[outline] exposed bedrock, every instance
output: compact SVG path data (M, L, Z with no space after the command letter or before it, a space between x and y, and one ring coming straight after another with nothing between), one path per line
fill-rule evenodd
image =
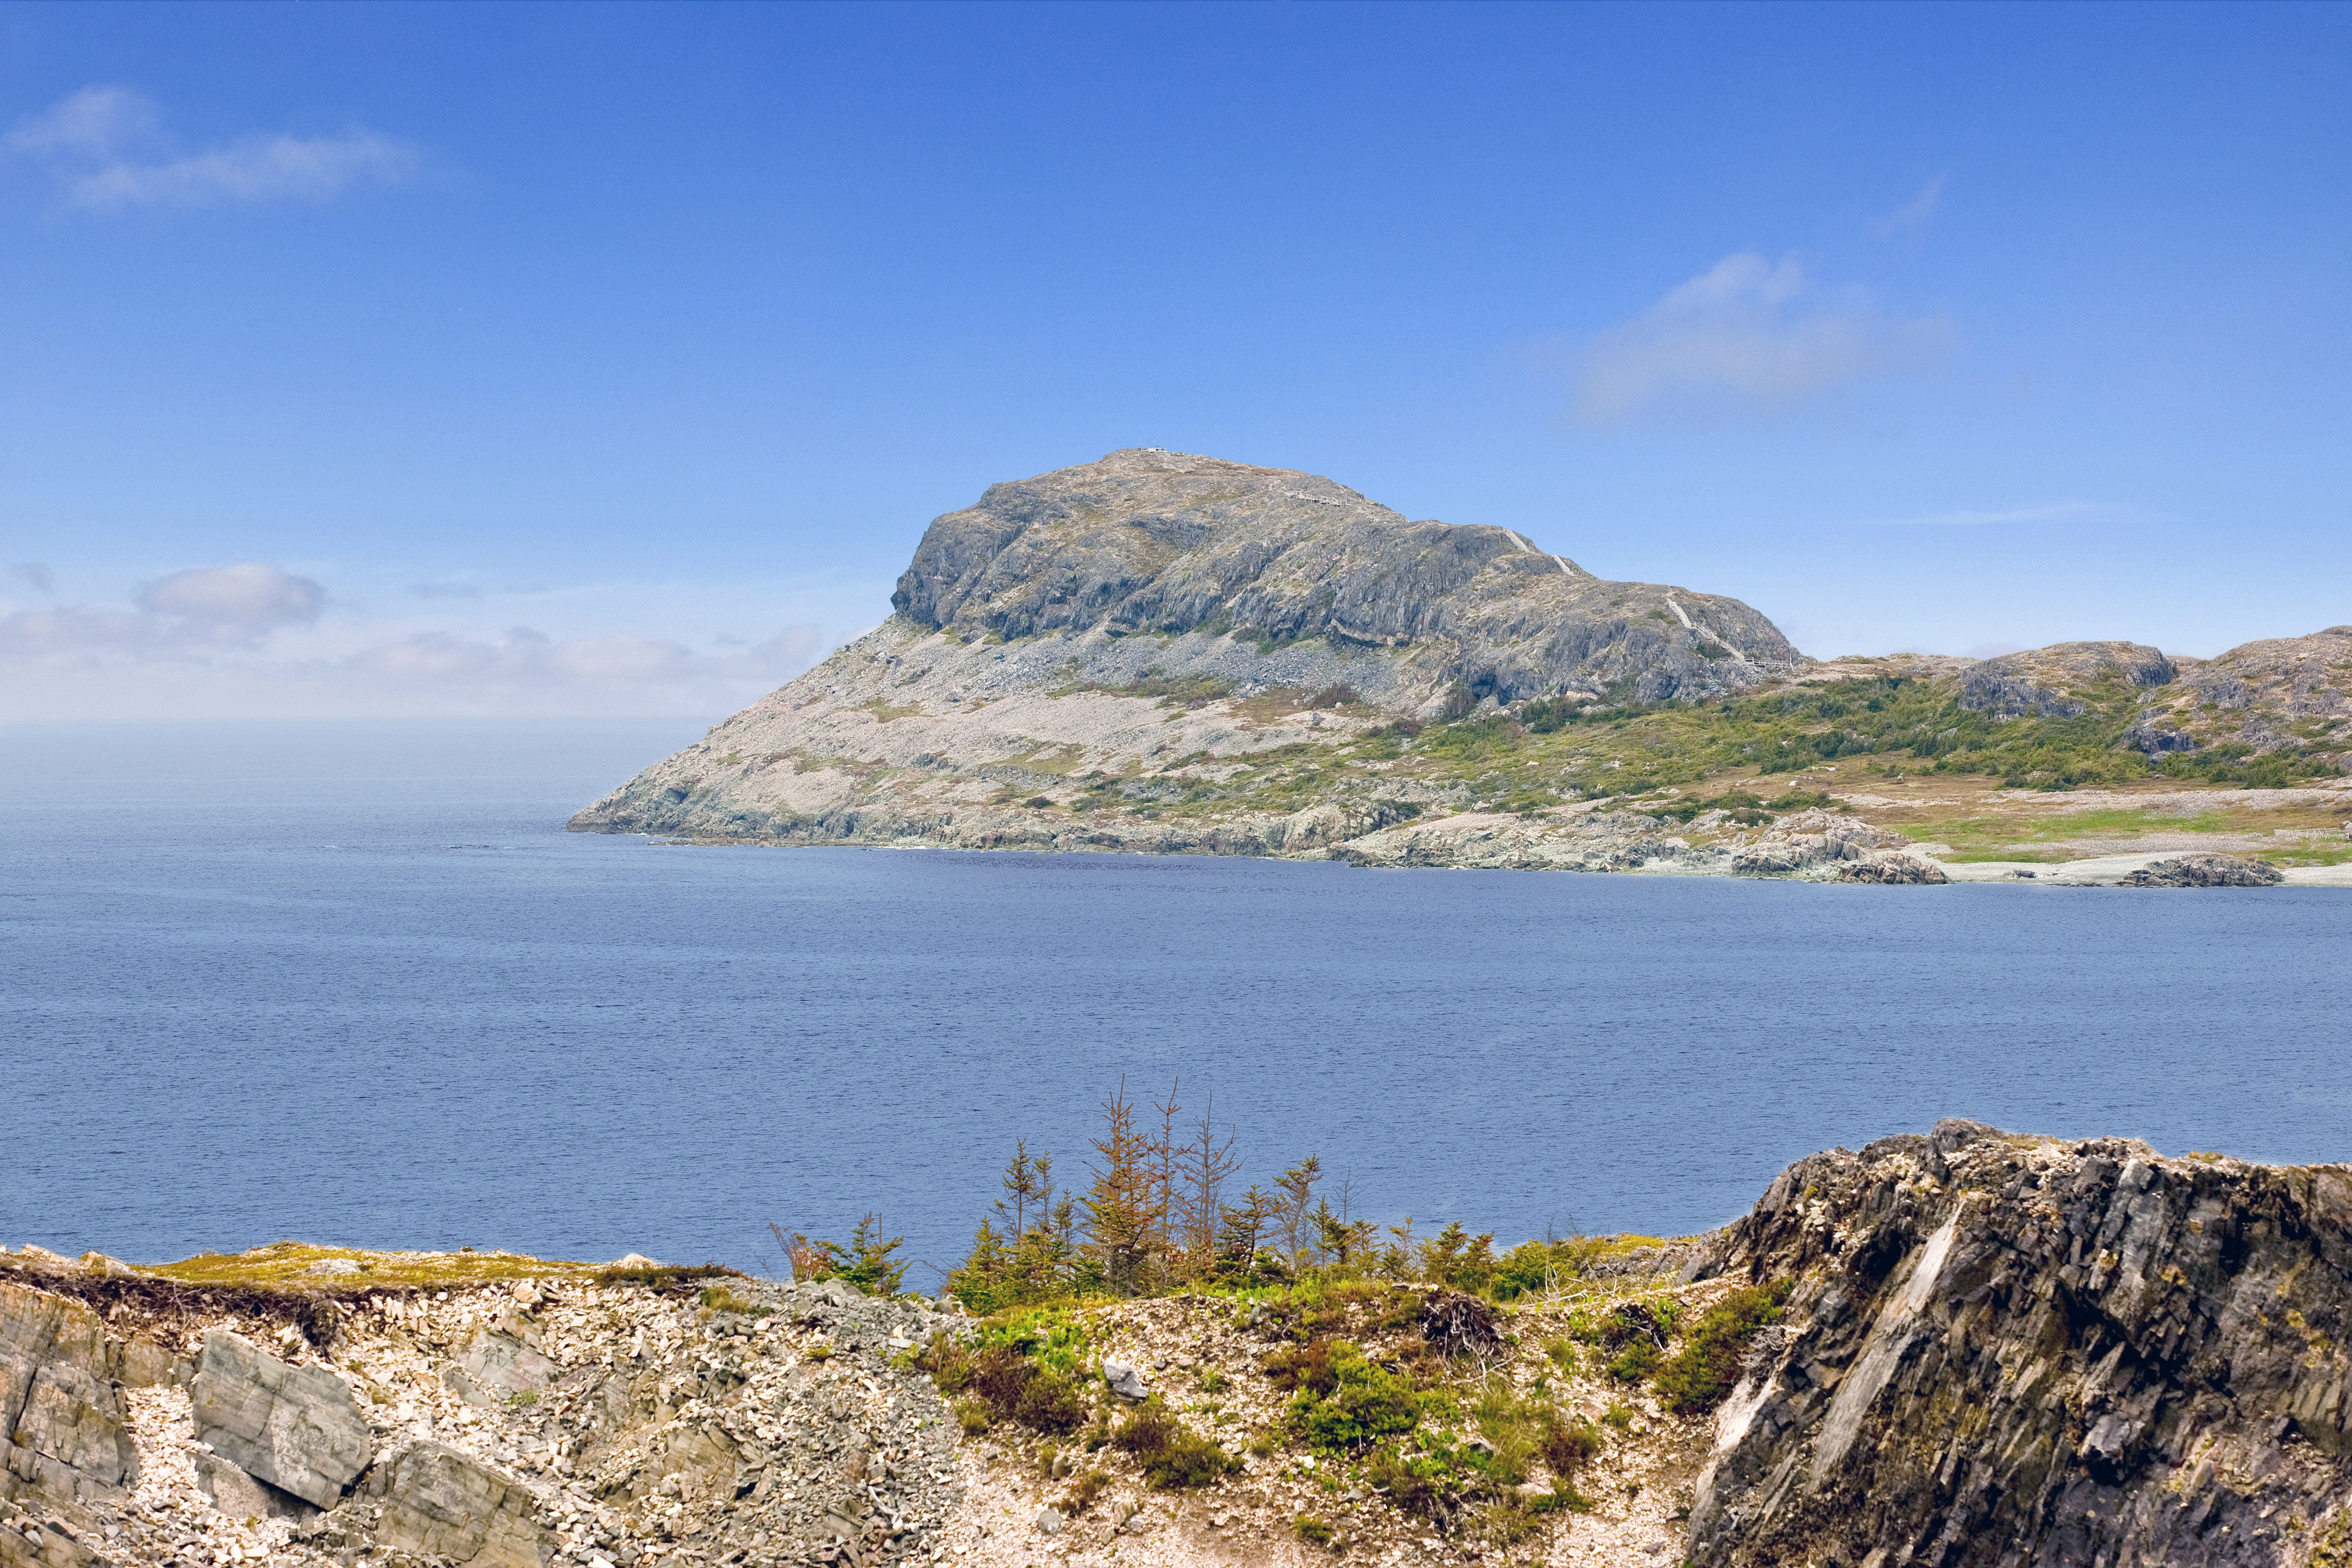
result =
M1745 1377L1719 1414L1715 1452L1692 1510L1692 1561L1706 1564L2275 1564L2340 1561L2352 1528L2344 1510L2352 1355L2352 1168L2267 1168L2218 1157L2163 1158L2142 1143L2108 1138L2071 1143L2006 1136L1975 1122L1942 1121L1934 1131L1817 1155L1790 1168L1720 1245L1709 1270L1798 1281L1784 1318L1756 1342Z
M923 627L1012 639L1100 628L1114 635L1225 633L1272 645L1318 637L1389 653L1429 683L1462 679L1475 696L1509 700L1566 689L1626 687L1643 700L1706 696L1743 687L1803 661L1770 621L1738 600L1653 584L1608 582L1500 527L1412 521L1321 476L1151 449L1129 449L1091 463L991 487L977 504L930 523L892 599L898 613Z
M2156 688L2172 681L2178 672L2174 661L2152 647L2124 641L2063 643L1987 659L1968 668L1961 679L1960 706L2002 718L2078 716L2089 708L2089 696L2109 686Z

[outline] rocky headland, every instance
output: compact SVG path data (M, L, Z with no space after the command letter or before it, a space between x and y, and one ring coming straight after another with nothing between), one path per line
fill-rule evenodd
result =
M472 1568L658 1568L658 1564L1514 1563L1570 1564L2338 1564L2352 1540L2352 1167L2268 1167L2207 1153L2170 1159L2129 1140L2055 1141L1950 1122L1791 1165L1738 1224L1684 1242L1594 1238L1550 1244L1542 1277L1514 1291L1475 1272L1437 1280L1326 1268L1294 1281L971 1317L948 1300L866 1297L838 1279L793 1285L719 1270L282 1247L153 1269L26 1248L0 1256L0 1564L461 1564Z
M1806 659L1764 616L1737 599L1666 585L1605 581L1505 528L1412 521L1322 477L1146 448L991 489L977 504L931 522L880 626L578 814L572 827L717 843L1236 854L1393 865L1548 868L1922 883L2040 874L2035 863L2084 863L2051 881L2116 883L2190 851L2273 863L2287 881L2351 881L2352 627L2252 645L2201 663L2128 642L2071 643L1995 658ZM2110 804L2084 847L2030 828L2013 847L1958 841L1980 828L2066 817L2087 788L2135 791L2139 822L2119 824ZM2163 797L2230 786L2240 796L2221 814ZM2141 845L2178 818L2214 838ZM2160 872L2140 885L2226 885ZM1916 799L1962 808L1921 820Z

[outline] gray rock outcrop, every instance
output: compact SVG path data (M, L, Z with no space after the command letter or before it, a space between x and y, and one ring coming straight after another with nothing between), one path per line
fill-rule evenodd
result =
M2221 855L2197 855L2157 861L2121 877L2118 885L2139 888L2242 888L2276 886L2284 880L2282 871L2263 862Z
M2146 688L2164 686L2177 675L2176 663L2153 647L2117 641L2064 643L1990 658L1969 667L1962 675L1959 705L2005 719L2030 717L2072 718L2088 710L2088 696L2103 687Z
M1474 696L1509 700L1572 689L1625 689L1643 701L1718 694L1803 662L1771 622L1738 601L1655 585L1601 581L1567 559L1540 552L1508 528L1412 521L1320 476L1150 449L1128 449L1086 465L991 487L977 504L932 521L892 598L898 614L924 627L1008 640L1089 630L1180 637L1207 628L1275 645L1320 637L1365 647L1406 650L1431 681L1460 679Z
M573 816L574 831L673 833L712 841L793 844L923 843L966 848L1115 849L1151 853L1320 855L1440 803L1411 780L1205 822L1160 823L1156 806L1299 747L1346 746L1385 726L1498 714L1520 699L1685 703L1746 690L1809 665L1768 619L1738 600L1660 584L1603 581L1505 528L1410 521L1326 479L1148 449L992 488L975 506L934 520L899 583L890 620Z
M35 1290L0 1282L0 1447L8 1478L66 1498L93 1496L124 1487L136 1479L137 1451L128 1428L117 1381L123 1359L121 1345L106 1333L102 1321L88 1309Z
M403 1447L371 1469L361 1494L375 1508L373 1536L380 1544L430 1559L447 1559L468 1568L541 1568L553 1553L556 1538L534 1521L535 1501L526 1486L463 1453L436 1442L419 1441Z
M2257 752L2312 749L2332 756L2339 768L2352 763L2352 626L2336 626L2305 637L2252 641L2187 668L2141 718L2132 732L2132 743L2148 752L2193 752L2219 745L2241 744Z
M1943 1121L1934 1131L1822 1154L1790 1167L1722 1241L1707 1269L1754 1281L1793 1280L1783 1320L1764 1332L1717 1421L1716 1447L1691 1512L1691 1562L1700 1564L2249 1564L2334 1562L2351 1529L2336 1512L2352 1429L2352 1169L2260 1167L2214 1156L2167 1159L2141 1143L2108 1139L2071 1142L2010 1137L1974 1122Z
M207 1331L191 1395L197 1437L217 1454L257 1479L320 1508L332 1507L370 1463L373 1447L369 1427L344 1381L321 1366L293 1366L264 1352L242 1336L223 1328Z

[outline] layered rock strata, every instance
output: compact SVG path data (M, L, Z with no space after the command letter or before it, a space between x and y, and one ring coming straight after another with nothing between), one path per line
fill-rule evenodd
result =
M2142 1143L2109 1139L2071 1142L2005 1136L1976 1122L1944 1121L1933 1132L1824 1153L1789 1168L1700 1272L1795 1283L1783 1320L1756 1343L1741 1383L1719 1412L1690 1521L1692 1562L1704 1564L2260 1564L2336 1562L2352 1542L2347 1463L2352 1437L2352 1168L2278 1169L2217 1157L2164 1158Z

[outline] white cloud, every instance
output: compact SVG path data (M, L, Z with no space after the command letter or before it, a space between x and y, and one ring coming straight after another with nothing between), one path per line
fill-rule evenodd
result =
M326 594L317 582L256 563L228 566L184 570L148 584L137 596L135 610L105 606L67 605L0 616L0 653L86 663L110 653L144 658L186 658L202 650L259 647L278 628L317 622Z
M149 584L137 597L138 607L151 615L180 618L256 633L317 621L326 600L325 589L314 581L259 563L248 563L223 567L190 569L175 573Z
M602 636L558 641L530 626L514 626L497 638L469 638L442 631L425 632L361 649L343 661L351 670L396 680L512 687L651 685L665 686L740 681L780 681L814 663L825 647L820 627L798 624L742 654L703 655L675 640L625 635Z
M1608 426L1659 410L1785 412L1844 386L1924 369L1948 347L1951 329L1940 319L1888 317L1853 290L1827 291L1815 285L1795 256L1774 261L1751 251L1727 256L1706 272L1670 291L1639 319L1599 334L1584 349L1571 413L1581 423Z
M576 623L557 636L527 625L498 630L381 617L330 595L319 582L270 565L250 563L173 572L141 587L128 603L26 606L0 616L0 720L389 714L507 716L677 713L718 715L742 706L818 661L832 645L818 625L798 621L755 646L737 637L688 639L612 628L613 620L705 616L730 595L729 614L777 608L777 596L805 598L806 588L738 585L719 595L677 588L585 588L534 596L530 602ZM468 600L434 608L434 616L513 613L521 606L509 593L478 607Z
M142 206L251 205L287 200L322 202L362 184L396 184L415 174L421 160L414 147L372 132L318 137L251 135L212 148L184 153L165 138L159 107L134 89L95 85L77 91L44 113L20 123L1 143L10 154L41 163L61 185L68 206L106 215Z
M1881 217L1874 226L1879 237L1889 239L1917 235L1937 216L1943 205L1946 177L1939 174L1929 179L1912 198Z
M126 149L152 141L161 132L161 116L156 105L144 95L125 87L108 85L87 87L67 97L44 113L23 121L7 135L5 145L14 153L103 162L120 157Z

